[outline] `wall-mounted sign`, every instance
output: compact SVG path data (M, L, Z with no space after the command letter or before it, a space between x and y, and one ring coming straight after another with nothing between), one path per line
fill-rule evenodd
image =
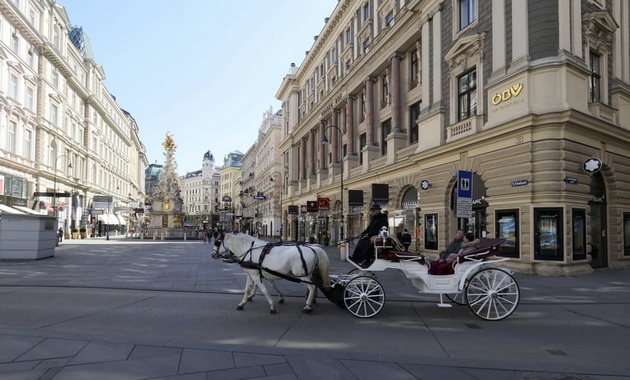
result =
M512 187L525 186L529 184L528 180L517 180L519 181L514 181L511 183Z
M565 180L566 183L569 184L578 184L578 179L574 177L566 177Z
M317 212L318 210L318 202L316 201L307 201L307 212Z
M473 183L472 179L473 177L471 171L459 170L458 173L457 201L456 217L470 218L472 215L472 199Z
M317 198L317 206L318 210L322 211L326 211L330 209L330 199L328 198Z
M592 157L588 159L583 163L583 169L587 172L592 174L597 172L601 170L602 166L602 161L597 158L593 157Z
M296 205L289 205L288 208L288 213L292 215L297 215L299 212L298 206Z
M497 93L493 96L491 101L493 105L497 105L503 102L511 99L518 96L521 92L523 88L523 84L519 83L504 91L499 93Z
M430 186L430 182L427 180L422 180L420 184L420 187L424 190L428 190Z

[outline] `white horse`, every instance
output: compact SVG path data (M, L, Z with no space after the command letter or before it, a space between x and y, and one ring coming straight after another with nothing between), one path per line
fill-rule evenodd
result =
M276 313L275 305L262 280L267 279L278 292L282 303L283 299L275 285L274 280L285 279L296 282L303 282L307 288L306 304L303 309L303 313L310 313L316 296L316 286L312 281L315 268L318 268L323 284L324 291L330 289L329 270L329 260L327 254L321 246L312 244L275 245L245 234L227 234L218 237L213 248L212 257L216 259L230 254L234 255L247 275L247 282L243 299L237 306L237 310L242 310L244 306L254 295L256 286L262 291L270 306L270 313Z

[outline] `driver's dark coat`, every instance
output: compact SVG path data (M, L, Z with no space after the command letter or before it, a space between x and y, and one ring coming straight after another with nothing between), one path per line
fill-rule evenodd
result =
M384 213L380 213L372 216L370 223L366 229L362 233L362 235L367 235L371 237L379 234L382 227L388 227L388 220L387 215L383 214Z

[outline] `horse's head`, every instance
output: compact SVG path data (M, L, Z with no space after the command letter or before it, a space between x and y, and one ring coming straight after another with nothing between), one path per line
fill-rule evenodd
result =
M226 247L225 243L226 237L225 233L221 232L215 240L214 245L212 252L212 256L214 259L231 257L234 254Z

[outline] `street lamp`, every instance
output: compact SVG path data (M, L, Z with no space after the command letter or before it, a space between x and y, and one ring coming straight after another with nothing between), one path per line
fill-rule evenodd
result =
M280 219L280 225L279 229L280 237L280 242L282 241L283 231L282 225L283 221L283 217L282 196L283 189L282 178L283 180L282 175L279 171L275 171L271 173L270 182L274 182L273 176L274 174L278 174L279 175L281 180L280 185L280 202L279 206L280 212L279 211Z
M58 209L56 204L57 196L57 167L58 159L64 157L66 157L66 155L61 155L57 157L56 156L54 163L54 175L53 196L53 215L57 221L58 223ZM68 163L67 169L72 169L72 164ZM58 240L57 238L57 246L58 244L59 238Z
M339 241L344 239L344 210L343 195L344 187L343 183L344 179L344 170L343 157L341 157L339 161L340 161L340 237ZM325 133L329 128L333 128L339 132L338 147L342 153L341 145L342 146L341 142L343 134L341 130L336 126L330 125L332 126L328 126L324 129L324 133L321 140L322 144L327 144L328 140ZM342 156L342 154L339 155Z

